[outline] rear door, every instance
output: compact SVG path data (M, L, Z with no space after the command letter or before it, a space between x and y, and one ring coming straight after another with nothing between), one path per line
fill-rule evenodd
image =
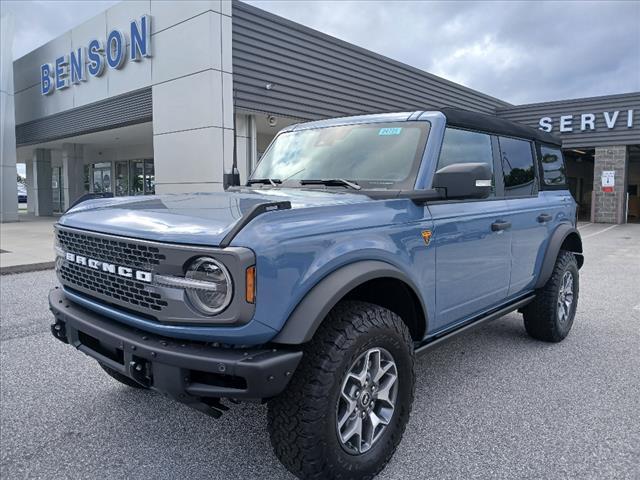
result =
M502 301L507 294L509 285L510 251L511 234L506 219L508 212L506 201L497 197L495 191L489 198L480 200L455 200L430 203L429 208L434 225L432 241L436 249L436 317L432 324L433 331L442 330L481 312ZM494 152L496 145L488 134L452 128L446 128L437 170L453 163L484 162L494 167Z
M511 271L508 296L513 296L531 288L534 282L537 262L541 262L548 235L549 227L553 219L553 215L544 196L539 194L537 168L534 160L535 150L533 142L526 140L500 136L498 140L500 152L500 165L506 205L509 212L508 217L512 229L511 244Z

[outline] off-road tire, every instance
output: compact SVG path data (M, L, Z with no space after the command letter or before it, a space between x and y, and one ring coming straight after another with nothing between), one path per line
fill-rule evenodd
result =
M561 250L558 256L551 276L545 285L540 290L534 300L523 309L524 325L527 332L530 336L536 339L549 342L560 342L567 336L573 324L578 300L579 286L579 276L577 262L573 253ZM566 272L570 272L573 278L573 300L567 321L561 322L558 312L558 298L563 279Z
M111 377L120 383L132 388L141 389L148 389L148 388L135 381L124 375L101 363L100 364L101 368Z
M412 407L415 386L413 343L408 329L399 316L384 308L366 302L346 301L336 306L329 314L305 348L303 358L287 389L279 396L271 400L268 407L268 427L272 445L277 456L289 471L302 479L372 479L388 463L403 435ZM341 391L343 378L361 354L372 348L383 348L393 356L398 372L396 406L388 425L379 438L368 451L357 455L348 453L338 438L336 405Z

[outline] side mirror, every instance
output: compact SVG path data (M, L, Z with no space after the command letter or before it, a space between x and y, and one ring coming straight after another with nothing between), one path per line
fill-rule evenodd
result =
M433 189L443 189L446 198L486 198L492 192L492 180L493 174L490 165L486 163L455 163L442 168L435 173L433 181Z

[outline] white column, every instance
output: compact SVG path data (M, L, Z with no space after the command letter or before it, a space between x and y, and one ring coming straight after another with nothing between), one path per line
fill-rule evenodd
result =
M0 21L0 43L2 47L0 51L0 222L18 221L17 185L16 150L14 102L13 65L12 53L13 27L13 17L3 15Z
M255 119L253 115L243 114L236 114L236 126L235 137L237 144L237 161L241 184L245 183L255 163L257 154L256 141L256 132ZM232 163L225 164L225 171L230 173Z
M28 198L28 202L33 202L34 212L36 216L51 216L53 213L52 190L52 179L51 156L51 151L46 149L35 149L33 156L33 167L32 171L33 183L33 200Z
M231 3L226 1L176 2L175 8L189 10L190 17L179 23L167 27L154 34L154 51L159 53L154 58L152 75L153 121L153 140L156 188L156 193L169 193L223 190L223 173L230 170L233 153L233 109L231 43ZM161 22L163 9L173 8L167 2L151 0L151 13Z
M84 174L83 151L83 146L78 144L63 144L62 149L62 164L64 191L65 210L69 208L73 203L77 199L84 194Z

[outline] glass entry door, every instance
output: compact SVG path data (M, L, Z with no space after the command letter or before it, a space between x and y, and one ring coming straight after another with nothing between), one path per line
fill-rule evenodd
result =
M125 196L129 195L129 167L127 161L120 161L115 163L115 196Z
M92 191L95 193L112 192L112 182L111 163L104 163L93 164L92 181Z
M52 167L52 208L54 213L60 213L64 212L64 187L63 182L62 167Z

